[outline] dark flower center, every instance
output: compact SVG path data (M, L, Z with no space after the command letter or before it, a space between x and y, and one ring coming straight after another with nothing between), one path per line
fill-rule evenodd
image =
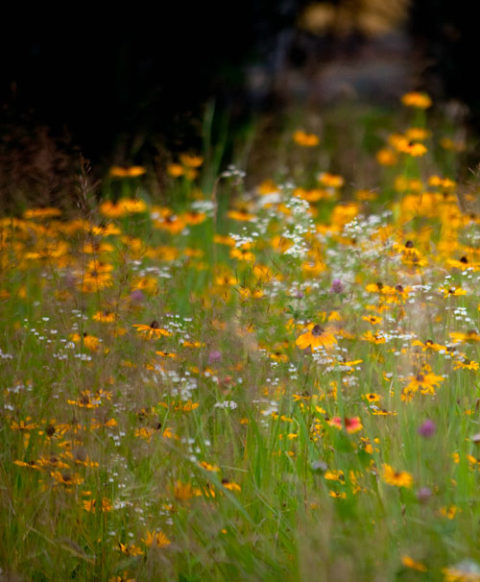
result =
M320 336L324 331L324 330L321 326L317 325L315 325L312 330L311 332L313 336Z

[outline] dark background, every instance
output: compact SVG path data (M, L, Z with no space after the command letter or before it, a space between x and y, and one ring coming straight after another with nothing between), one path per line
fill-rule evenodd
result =
M245 72L249 65L259 65L267 72L283 66L302 67L312 51L319 64L344 51L356 52L364 40L360 31L354 30L340 40L328 30L320 39L295 29L296 20L307 3L302 0L251 0L237 3L215 1L199 3L171 2L160 4L160 17L139 3L122 12L114 7L106 18L97 8L84 4L70 4L62 10L41 6L5 13L0 38L1 72L2 135L7 135L17 127L47 126L53 135L66 136L93 162L139 163L160 143L171 151L198 147L200 130L195 125L207 100L213 99L217 110L227 111L232 124L241 123L254 111L270 110L278 105L278 100L269 86L257 92L245 89ZM443 0L420 0L411 2L406 14L406 29L411 49L418 59L418 72L413 89L425 89L438 98L460 98L472 108L472 123L477 123L480 99L480 88L473 59L477 52L477 27L475 2ZM363 3L345 0L331 4L351 4L354 10Z

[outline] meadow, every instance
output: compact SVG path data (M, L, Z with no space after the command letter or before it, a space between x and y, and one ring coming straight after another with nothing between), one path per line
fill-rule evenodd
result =
M409 93L368 142L368 118L349 148L323 130L304 123L287 129L269 152L271 174L253 181L242 164L220 169L211 149L174 156L164 168L167 187L160 200L145 185L150 170L141 166L111 167L99 201L87 197L81 210L36 206L0 219L0 373L2 378L0 408L0 580L180 581L475 581L480 581L480 458L479 389L480 230L475 181L456 182L466 144L456 126L433 121L431 100L426 94ZM360 160L346 177L331 170L336 146Z

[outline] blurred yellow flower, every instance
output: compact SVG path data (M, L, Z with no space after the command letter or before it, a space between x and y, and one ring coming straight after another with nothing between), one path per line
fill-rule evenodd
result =
M318 136L314 134L309 134L302 130L297 130L293 135L293 140L299 145L306 147L313 147L318 145L320 140Z
M430 97L426 93L418 92L410 92L403 95L401 99L403 105L410 107L422 109L427 109L432 105L432 101Z
M382 477L386 484L398 487L403 487L408 488L412 486L413 482L413 478L411 474L405 471L395 471L391 466L387 464L382 464L383 472Z
M118 178L138 177L146 173L146 169L141 166L133 166L127 167L117 166L113 166L110 170L110 176Z
M312 351L321 347L326 348L330 348L338 342L332 332L328 329L325 329L318 325L311 323L308 327L308 331L299 336L296 341L296 345L302 350L310 347Z

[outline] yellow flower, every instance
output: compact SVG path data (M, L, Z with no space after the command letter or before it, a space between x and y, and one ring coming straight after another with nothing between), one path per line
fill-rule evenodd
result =
M405 132L405 136L410 140L415 141L422 141L430 137L431 133L429 130L423 128L415 127L411 127Z
M293 140L299 145L306 147L313 147L319 145L319 139L317 135L313 134L309 134L301 130L297 130L293 135Z
M120 167L122 166L113 166L110 170L110 176L120 178L137 177L142 175L146 173L146 169L144 167L140 166Z
M168 538L163 532L159 531L155 531L153 532L147 531L146 537L142 540L146 546L150 547L163 548L168 546L172 543Z
M386 341L385 337L378 333L374 334L369 330L360 337L364 341L368 341L375 344L382 344L386 342Z
M168 231L172 234L177 234L185 229L187 223L180 217L170 214L167 215L153 221L154 227L159 229Z
M452 287L448 288L440 288L439 291L442 292L445 298L451 296L457 297L458 296L463 296L467 294L467 291L458 287Z
M475 271L479 271L480 267L479 263L470 262L466 256L463 256L459 259L447 259L447 263L450 267L458 269L462 271L469 269Z
M230 256L239 260L247 262L255 262L255 256L249 249L251 243L246 243L240 248L232 248L230 252Z
M381 397L379 394L373 393L368 393L362 396L370 403L380 402Z
M247 209L238 209L236 210L234 209L227 212L227 216L233 220L242 221L250 221L254 219L256 215L249 213Z
M432 104L432 100L426 93L416 92L410 92L403 95L401 100L403 104L408 107L412 107L421 109L425 109L429 108Z
M377 325L381 323L382 322L382 318L378 316L370 315L368 316L362 316L362 319L368 322L373 325Z
M454 370L463 369L473 370L475 371L479 369L479 363L475 361L464 358L465 359L457 360L454 364Z
M427 148L421 143L416 142L412 143L409 142L407 146L402 150L403 152L408 154L413 157L421 157L427 153Z
M136 557L135 556L143 555L144 553L139 547L134 545L135 544L131 544L127 546L126 544L119 543L119 548L122 553L128 556Z
M195 496L195 491L190 483L183 483L180 481L176 481L174 488L174 497L179 501L185 502L189 500Z
M158 338L162 336L170 336L171 334L170 332L162 328L160 328L159 323L154 319L150 325L142 324L134 324L133 327L137 328L137 333L147 340L154 338Z
M378 163L385 166L392 166L396 164L398 159L396 153L390 149L384 148L377 152L376 157Z
M413 478L411 474L405 471L395 471L391 466L387 464L383 464L383 473L382 477L385 482L390 485L398 487L403 487L408 488L412 486L413 482Z
M11 430L28 431L33 430L37 428L38 426L37 424L30 422L32 420L30 416L29 416L24 420L20 420L19 422L13 421L12 422L10 426Z
M201 467L208 471L214 472L218 472L220 470L218 466L214 465L211 464L205 461L198 462Z
M455 516L458 511L458 508L454 505L450 505L452 506L444 506L440 508L439 513L442 517L446 517L448 519L452 520Z
M403 557L402 555L402 563L405 567L421 572L426 572L427 570L426 566L420 562L418 562L413 559L409 556L408 555L404 555Z
M61 215L61 211L56 208L49 207L47 208L42 208L32 209L25 211L23 215L24 219L28 220L34 218L41 218L39 219L56 217Z
M297 338L296 345L301 349L306 349L310 347L312 351L321 347L329 349L338 342L332 332L327 329L325 329L318 325L311 323L308 327L308 331Z
M106 311L98 311L92 316L93 320L106 323L111 323L115 322L116 318L116 314L114 312Z
M470 330L467 332L450 332L449 334L451 338L454 343L472 342L476 342L480 341L480 334L474 330Z
M82 408L86 408L90 409L97 408L103 404L102 400L105 396L109 401L111 398L111 393L104 392L101 390L94 394L87 390L83 390L80 397L76 400L72 400L68 399L67 402L69 405L76 406Z
M81 484L84 480L79 474L66 472L61 473L60 471L55 471L50 473L51 477L58 483L66 486L77 485Z
M342 176L333 174L326 172L322 172L317 177L319 182L323 185L328 187L337 188L341 188L344 184L344 179Z
M344 472L341 470L327 470L324 475L324 479L326 480L337 481L343 481L345 480L344 476Z
M96 292L106 287L110 287L113 284L111 272L114 268L111 264L95 260L93 260L88 263L87 269L83 276L81 283L81 290L84 292Z
M184 173L184 169L182 165L172 163L167 166L167 172L170 176L174 177L178 177L183 175Z
M79 334L74 334L70 336L72 340L76 343L81 342L85 348L91 351L95 352L98 348L100 343L100 339L95 336L87 334L89 333L84 332L82 336L78 335Z
M427 339L424 343L418 340L414 340L412 343L413 346L417 346L422 347L422 351L430 351L428 350L437 351L446 351L446 346L443 346L434 342L430 339Z
M402 391L401 399L404 401L408 401L412 399L414 393L415 393L419 390L422 395L428 395L426 394L435 395L435 388L444 381L444 378L431 372L426 373L418 373L417 375L409 377L410 382Z
M182 214L182 218L186 224L191 225L195 225L200 224L206 220L207 216L205 213L193 211L189 211L191 212L186 212ZM189 250L190 254L193 249ZM195 256L195 252L194 254L190 256Z
M101 512L107 512L112 510L112 505L109 499L104 497L101 503L98 507L96 499L88 500L83 501L83 506L85 510L92 513L96 513L97 509Z
M241 491L241 487L236 483L232 482L227 479L223 478L221 482L224 488L229 489L227 490L239 492Z
M346 492L336 492L332 490L330 490L329 493L330 497L337 499L346 499L347 495Z
M195 155L186 154L184 153L185 154L180 154L180 162L185 166L189 168L196 168L200 167L203 163L203 159L201 156Z

